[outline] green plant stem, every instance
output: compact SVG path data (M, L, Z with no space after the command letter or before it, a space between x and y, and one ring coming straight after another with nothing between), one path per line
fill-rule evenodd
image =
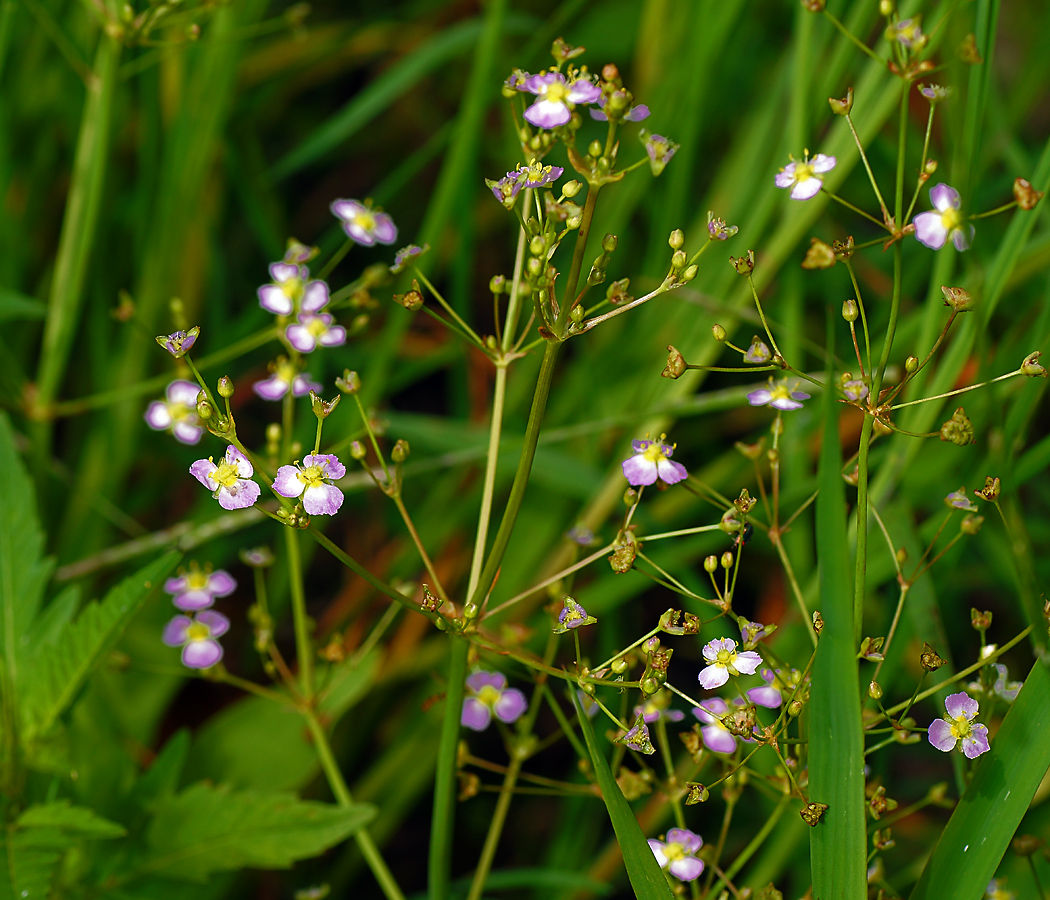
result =
M488 537L496 475L507 381L507 362L500 360L496 365L495 378L488 447L475 544L468 581L467 596L472 596L480 578Z
M823 13L826 18L849 40L860 50L880 64L880 66L885 66L886 61L849 31L842 22L824 7Z
M915 190L907 211L904 217L904 220L910 219L923 185L927 181L921 176L924 174L928 151L932 130L932 125L935 107L932 103L931 105L928 117L920 169L920 177L917 181ZM902 223L897 223L898 227L902 227Z
M823 193L833 200L857 214L867 219L882 228L886 228L886 225L875 217L834 193L824 188Z
M726 884L731 881L753 855L764 843L776 826L792 799L790 794L785 794L780 800L766 821L746 847L737 856L732 863L712 886L709 896L714 896L722 884Z
M888 208L880 191L863 148L863 146L852 122L851 116L847 113L845 117L847 123L856 143L860 156L884 216L888 216ZM897 223L898 227L901 223Z
M293 616L300 681L300 690L308 703L313 696L313 650L306 607L298 530L287 526L284 530L289 572L289 584L293 610Z
M1017 370L1004 374L988 381L924 398L895 405L891 407L892 411L898 409L919 404L949 397L975 390L1003 380L1023 374L1020 370Z
M844 263L850 276L853 285L864 334L867 366L867 371L872 374L871 351L871 344L869 331L865 308L858 282L850 259L845 259Z
M487 616L492 616L506 609L520 601L536 593L546 587L582 569L596 561L614 549L615 543L610 543L581 560L534 585L497 606L487 612Z
M482 851L467 896L467 900L480 900L496 851L513 795L514 790L523 760L516 752L512 756L504 779Z
M302 710L313 739L320 763L334 797L340 806L348 807L353 805L353 799L335 759L326 734L312 709ZM354 833L354 838L366 862L388 900L405 900L404 895L367 830L363 828Z
M392 498L409 532L414 545L427 571L434 583L435 589L443 601L448 601L449 597L442 584L431 559L425 548L399 492L391 497Z

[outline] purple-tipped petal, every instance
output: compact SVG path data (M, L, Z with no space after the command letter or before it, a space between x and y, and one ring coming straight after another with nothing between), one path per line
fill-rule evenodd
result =
M375 215L375 226L373 230L373 234L377 242L388 245L393 243L397 240L398 230L390 216L381 212Z
M367 212L367 208L357 200L338 199L330 204L330 211L337 217L341 219L351 219L363 212Z
M689 882L694 880L700 876L704 869L704 865L703 861L694 857L685 857L672 861L668 867L668 871L677 878L684 882Z
M144 415L144 419L149 427L154 430L164 430L172 426L174 420L169 409L168 404L163 401L154 401L149 404Z
M734 664L738 671L744 674L750 675L754 673L762 663L762 658L756 651L742 651L736 655Z
M636 455L622 462L622 472L630 484L635 486L652 485L658 478L658 465L640 455Z
M816 155L810 162L810 166L814 172L822 174L832 170L837 165L837 159L833 156L829 156L821 153Z
M345 467L334 454L310 454L303 458L303 465L307 467L315 465L321 467L324 471L325 476L333 480L337 480L345 476L346 472Z
M206 610L197 615L196 621L208 627L211 637L215 638L219 637L227 632L230 626L230 622L228 618L222 614L214 610Z
M203 485L210 490L214 490L214 485L207 476L217 469L216 463L209 459L202 459L194 462L189 468L190 473Z
M316 313L327 305L329 301L329 286L323 281L315 280L309 282L305 287L300 307L303 312L310 313Z
M705 747L715 753L730 754L736 750L736 738L720 724L711 724L701 727L701 733Z
M184 646L182 653L182 663L187 667L200 669L209 668L219 662L223 656L223 648L216 640L207 639L191 641Z
M305 278L308 271L306 267L300 267L299 265L282 261L273 263L269 265L268 270L272 280L278 284L283 283L293 278Z
M479 670L468 676L465 683L467 687L476 693L480 692L485 687L491 687L501 692L507 686L507 679L502 673Z
M728 670L725 665L715 664L704 668L699 674L698 679L701 686L708 690L716 689L727 683L729 676Z
M675 484L687 478L688 474L684 466L680 463L665 459L660 461L657 465L657 471L659 478L668 484Z
M668 864L668 859L665 852L667 844L655 839L649 839L647 842L653 852L659 866L664 869Z
M923 245L931 249L937 250L942 248L948 239L948 231L942 223L942 214L931 211L918 214L914 217L913 222L915 229L915 237Z
M275 401L279 400L287 393L289 385L287 381L275 374L266 380L254 382L252 386L254 392L263 399L271 401Z
M949 752L956 746L957 738L952 734L950 725L944 719L937 719L929 726L928 733L928 737L929 743L942 752Z
M316 348L317 342L315 338L308 328L301 324L290 324L286 330L286 337L290 344L297 350L302 353L310 353Z
M820 192L822 185L821 179L810 177L797 183L791 191L790 196L792 199L802 201L810 199Z
M163 588L164 592L174 595L185 591L188 587L188 580L186 575L179 575L179 576L168 578L165 582Z
M491 713L487 706L475 698L466 698L463 702L461 717L461 725L479 732L485 730L491 722Z
M172 601L175 607L181 610L195 612L209 608L213 605L215 599L213 595L204 590L189 590L175 596Z
M783 171L777 173L774 178L775 186L782 189L786 189L792 187L794 183L794 174L795 164L792 163L785 167Z
M180 421L175 423L172 429L173 436L181 443L188 445L196 445L200 440L203 434L203 430L200 426L189 421Z
M302 373L295 376L292 383L292 390L293 396L298 397L307 395L311 390L319 394L323 389L323 385L312 379L308 373Z
M493 711L499 720L508 724L517 720L525 711L527 707L527 701L522 691L511 688L504 691L500 697L495 703Z
M536 102L524 112L524 118L531 124L539 128L550 129L566 124L571 118L571 113L568 107L562 102L541 100Z
M254 471L252 465L247 456L233 445L228 445L225 457L227 462L236 465L239 477L247 478L253 475Z
M624 118L626 121L637 122L642 121L650 116L650 111L648 107L642 103L633 107Z
M704 707L694 707L692 711L694 716L704 723L709 724L715 723L719 721L718 717L724 715L728 710L728 705L721 697L712 697L704 701Z
M257 294L260 305L264 310L276 315L290 315L293 311L293 302L280 286L269 284L258 287Z
M972 242L975 232L973 225L968 224L952 231L952 241L956 249L961 252L968 250Z
M217 570L208 575L207 589L214 597L224 597L232 593L237 588L237 582L229 573L224 570Z
M790 411L802 408L803 404L793 399L785 397L779 397L770 401L768 405L774 408L784 411Z
M971 725L971 736L962 739L962 751L967 758L973 759L982 754L990 749L986 726L980 724Z
M944 183L939 183L930 190L930 199L935 209L941 212L954 208L956 209L960 207L961 199L959 194L955 189Z
M294 466L286 465L279 468L273 483L274 491L284 497L292 498L300 496L306 487L304 483L298 476L300 471Z
M260 496L261 488L256 482L248 480L240 480L231 488L224 487L219 490L217 499L221 507L229 511L252 507Z
M179 404L192 408L196 406L197 398L200 388L197 383L185 380L175 380L168 385L165 392L168 403Z
M337 513L343 502L343 494L338 488L330 484L313 484L303 492L303 507L309 515L333 515Z
M747 691L748 698L756 705L771 709L780 707L783 701L781 692L777 689L770 686L761 686Z
M345 343L347 338L346 329L342 326L331 326L324 334L319 337L318 342L321 346L328 347L332 347L341 345Z
M666 835L666 839L668 843L678 843L686 854L694 854L702 847L703 841L700 836L687 829L677 828L671 828Z
M768 405L772 399L772 393L766 389L759 389L747 394L747 398L751 406L761 406Z
M162 640L166 645L174 647L183 645L187 640L186 631L193 623L189 617L181 615L177 615L165 626L162 637Z
M965 692L959 692L948 695L945 700L945 709L952 718L964 717L968 720L973 719L977 714L979 710L979 706L978 701L972 698Z

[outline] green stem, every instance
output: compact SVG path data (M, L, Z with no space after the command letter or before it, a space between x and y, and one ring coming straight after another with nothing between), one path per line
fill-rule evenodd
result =
M880 227L888 229L887 225L865 211L835 194L825 188L822 192L830 198L859 215L867 219Z
M313 711L308 709L302 711L312 736L319 760L334 797L340 806L349 807L353 805L352 797L333 754L325 732ZM364 858L388 900L405 900L404 895L367 830L363 828L354 833L355 840Z
M303 578L301 554L297 529L286 527L284 531L288 559L289 581L293 610L293 616L300 680L301 692L308 703L313 696L313 650L306 607Z
M466 900L480 900L494 857L512 799L513 793L523 760L516 752L512 757L508 767L477 867Z
M878 54L861 41L846 28L843 23L832 14L825 8L823 11L825 17L848 39L859 49L883 66L885 65L885 60L881 58Z
M434 583L435 589L443 601L447 601L449 597L443 586L434 566L427 552L399 493L395 493L392 498L409 532L414 545L427 571Z
M467 596L472 596L480 578L488 536L499 451L507 378L507 363L502 361L497 363L495 377L488 449L487 454L477 532L468 583Z
M847 113L845 118L853 136L869 179L879 203L884 216L888 216L888 208L879 189L866 155L861 141L852 122L851 116ZM901 223L897 223L898 227Z

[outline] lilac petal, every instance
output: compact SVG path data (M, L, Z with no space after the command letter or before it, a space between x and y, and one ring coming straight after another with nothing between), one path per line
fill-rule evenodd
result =
M392 244L397 240L398 230L390 216L383 213L374 214L375 222L373 233L376 241L383 244Z
M571 102L577 104L590 104L598 102L601 98L602 94L601 89L595 84L585 79L577 79L569 88L567 99Z
M164 592L174 595L182 592L186 590L188 583L187 576L182 575L166 579L163 588Z
M704 869L704 865L703 861L694 857L683 857L674 861L669 865L668 870L670 873L683 882L693 881L701 875Z
M276 315L290 315L293 311L293 304L291 299L282 288L276 285L269 284L258 287L257 294L260 305L263 309Z
M351 219L363 212L367 211L367 207L355 200L339 199L330 203L330 211L337 217L341 219Z
M186 641L186 631L193 623L189 617L181 615L176 615L165 627L162 637L163 642L169 646L182 646Z
M172 601L175 607L181 610L194 612L206 609L214 604L215 596L204 590L189 590L174 596Z
M608 117L603 110L594 108L589 110L591 118L595 120L604 122L608 121Z
M338 512L343 502L343 494L338 488L330 484L318 484L307 487L303 494L303 507L309 515L333 515Z
M759 706L772 709L780 707L783 701L781 692L777 689L770 686L761 686L747 691L747 695L751 702Z
M669 484L675 484L689 477L684 466L680 463L665 459L660 461L657 465L657 471L660 479Z
M561 73L553 72L549 72L530 76L524 81L520 89L536 94L542 93L549 84L556 82L565 83L565 78Z
M298 324L291 324L286 330L286 337L290 344L297 350L302 353L309 353L313 351L317 344L316 340L313 335L304 325Z
M323 388L322 384L313 380L308 373L302 373L295 376L292 383L292 390L293 396L298 397L304 396L312 390L316 393L320 393Z
M208 475L214 472L217 468L216 464L209 459L202 459L194 462L189 469L190 473L203 485L210 490L214 489L213 483L209 480Z
M286 465L279 468L273 483L273 490L282 496L292 498L300 496L305 488L304 482L298 477L299 471L295 466Z
M523 692L517 689L511 688L504 691L499 699L495 702L493 711L499 720L508 724L517 720L525 711L527 707L527 701Z
M165 392L168 403L180 404L192 408L196 406L197 398L201 388L194 382L183 380L177 380L170 383L167 387Z
M931 211L917 214L913 220L916 239L925 246L931 249L937 250L943 247L948 237L948 232L942 222L942 217L940 213Z
M975 228L968 224L952 232L952 240L955 247L960 252L968 250L972 242L975 232Z
M224 597L232 593L237 588L237 582L229 573L224 570L216 570L208 576L207 586L206 590L216 597Z
M475 698L465 698L463 704L461 719L461 725L479 732L485 730L491 722L491 713L487 706Z
M306 267L301 267L295 264L283 262L270 263L268 270L272 280L277 283L282 283L296 277L304 277L307 271Z
M776 187L784 189L792 187L794 183L794 164L790 164L782 171L777 173L774 180Z
M653 852L657 862L661 868L665 868L668 864L668 859L665 852L666 844L656 839L649 839L647 842Z
M229 618L218 612L213 610L206 610L197 615L196 621L208 627L211 637L216 638L224 634L228 631L230 624Z
M220 507L230 511L253 506L258 499L261 491L260 486L254 481L243 479L235 484L233 488L221 488L217 497Z
M799 391L792 391L791 396L793 400L802 401L810 399L810 394Z
M144 415L144 419L149 427L154 430L164 430L172 426L174 420L172 416L167 403L163 401L153 401L149 405Z
M751 406L764 406L769 404L772 399L772 393L766 389L759 389L747 394L747 398Z
M287 381L275 374L266 380L255 382L252 386L253 390L257 395L266 400L275 401L280 399L287 393L289 385Z
M790 194L790 198L801 201L810 199L820 192L822 185L822 181L815 177L810 177L799 182L795 185Z
M181 443L188 445L196 445L200 440L203 434L203 428L193 422L184 420L178 422L173 426L172 431L175 438Z
M642 453L654 442L647 440L632 440L632 448L635 453Z
M802 408L803 404L802 403L792 399L784 397L780 397L770 401L768 405L774 408L784 411L788 411Z
M329 301L329 286L323 281L315 280L309 282L305 287L300 307L303 312L310 313L316 313L327 305Z
M928 733L928 737L929 743L942 752L950 752L956 745L957 739L951 732L951 728L948 722L942 719L937 719L929 726Z
M345 474L345 468L334 454L311 454L304 457L303 462L304 467L317 466L322 469L325 477L335 480L342 478Z
M658 465L640 455L637 455L623 461L622 466L623 473L630 484L635 486L650 485L656 481L658 476Z
M188 642L184 647L182 653L182 663L189 668L197 668L202 669L211 667L218 663L223 657L223 649L217 641L208 639Z
M685 713L679 710L669 709L664 712L663 717L666 720L672 722L677 722L682 721L685 717Z
M958 692L947 696L945 700L945 707L949 715L953 718L964 717L968 720L972 720L977 714L979 710L979 703L974 699L969 697L966 692Z
M344 326L332 326L318 339L318 343L322 346L327 347L339 346L345 343L347 336Z
M703 841L700 836L687 829L677 828L672 828L666 833L666 838L669 843L678 843L686 854L694 854L703 846Z
M728 710L728 705L721 697L712 697L704 701L704 707L694 707L692 711L695 717L707 724L712 724L719 720L716 718L725 714Z
M736 738L729 731L719 724L712 724L700 728L705 747L713 752L718 753L731 754L736 748Z
M729 678L728 669L723 665L715 664L704 668L699 674L698 679L702 687L708 690L714 689L726 684Z
M633 107L624 118L627 121L635 122L642 121L650 116L650 111L648 107L642 103Z
M503 691L506 687L507 683L506 677L501 673L494 673L480 670L468 676L465 683L467 687L476 693L480 692L485 687L492 687L499 691Z
M253 475L254 471L252 466L246 455L233 445L228 445L227 451L225 457L227 462L236 465L238 474L241 478L247 478Z
M566 124L571 118L571 113L568 107L562 102L541 100L536 102L524 112L524 118L530 123L540 128L551 129Z
M742 651L736 655L734 664L738 671L744 674L750 675L754 673L762 663L762 658L756 651Z
M954 208L957 209L960 205L960 195L955 189L944 183L939 183L930 190L930 199L935 209L941 212Z
M972 725L972 736L962 739L962 751L967 758L973 759L982 754L990 749L986 726L979 724Z
M832 170L837 165L837 160L834 156L830 156L823 154L819 154L810 161L810 166L814 172L822 174Z

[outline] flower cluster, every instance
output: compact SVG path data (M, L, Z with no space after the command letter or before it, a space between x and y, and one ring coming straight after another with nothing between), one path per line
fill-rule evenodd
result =
M493 715L502 722L509 724L517 720L527 710L527 700L520 690L507 687L507 679L502 673L488 672L479 670L471 674L465 681L469 696L464 699L460 724L475 731L484 731L491 722Z
M209 565L203 570L194 562L189 571L167 580L164 586L165 592L173 595L173 603L178 609L193 612L193 616L177 615L168 623L163 632L162 639L167 646L182 648L181 661L188 668L206 669L215 665L223 658L223 649L217 639L229 629L230 622L227 617L210 608L217 598L227 596L236 589L237 582L224 570L211 571Z

